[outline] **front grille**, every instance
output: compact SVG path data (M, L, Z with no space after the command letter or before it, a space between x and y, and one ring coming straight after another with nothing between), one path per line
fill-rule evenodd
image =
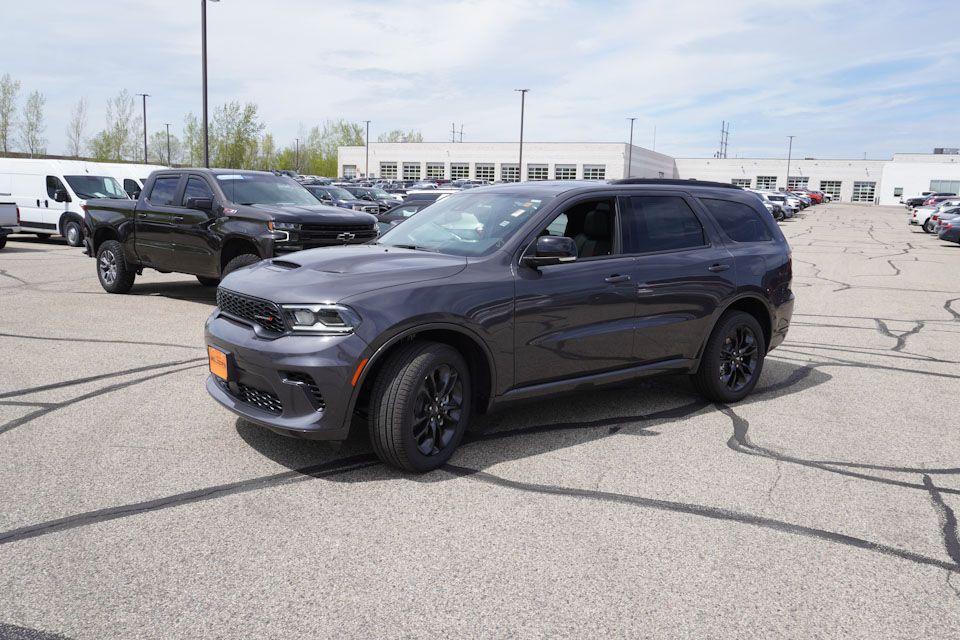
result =
M346 224L342 225L326 224L303 224L300 231L300 240L305 245L322 245L365 242L377 237L376 224ZM342 234L352 234L353 238L338 238Z
M281 371L284 381L302 386L310 398L315 409L319 411L325 409L325 402L322 393L312 377L308 374L300 372L288 371Z
M217 305L222 312L257 324L267 330L281 334L286 329L282 314L277 304L267 301L238 294L218 287L217 294Z
M278 415L282 413L283 407L279 397L269 392L245 385L241 383L237 383L237 390L236 394L227 384L221 382L221 387L225 389L229 394L238 400L267 412Z

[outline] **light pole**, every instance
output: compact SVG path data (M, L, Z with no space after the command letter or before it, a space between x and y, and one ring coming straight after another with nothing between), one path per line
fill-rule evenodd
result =
M144 164L148 163L147 130L146 107L146 99L151 94L137 94L138 96L142 96L143 108L143 140L144 160Z
M523 177L522 171L523 137L524 122L525 100L525 95L530 89L516 89L514 90L521 93L521 109L520 130L519 147L518 170L518 181L522 181Z
M631 117L626 119L628 119L630 123L630 129L628 151L627 169L626 174L626 178L631 178L632 160L633 132L634 126L634 121L638 118L634 117Z
M786 187L785 191L789 191L790 166L791 162L792 150L792 142L795 136L792 135L788 136L789 141L788 152L787 168Z
M369 130L370 120L365 120L366 127L365 146L366 147L365 154L365 171L364 178L369 180Z
M201 0L202 36L202 77L203 109L203 156L204 166L209 168L209 150L208 127L208 105L207 60L207 37L206 14L206 6L207 0ZM218 2L221 0L209 0L211 2Z
M166 131L166 136L167 158L167 164L172 164L171 152L170 147L170 123L165 123Z

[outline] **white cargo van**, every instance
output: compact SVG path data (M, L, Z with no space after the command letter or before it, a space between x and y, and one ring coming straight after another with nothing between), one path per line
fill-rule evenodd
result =
M138 198L148 177L152 171L169 168L163 165L124 163L102 163L102 167L109 168L109 174L117 179L129 197L134 199Z
M0 158L0 202L14 202L19 211L19 231L45 237L53 235L63 235L71 246L82 246L83 214L82 205L87 198L110 198L127 199L127 195L107 164L72 160L59 160Z

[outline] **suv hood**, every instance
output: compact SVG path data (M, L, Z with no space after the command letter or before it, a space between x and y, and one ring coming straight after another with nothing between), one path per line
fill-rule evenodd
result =
M349 224L366 224L373 225L376 221L373 215L337 207L321 205L271 205L258 204L254 205L247 205L247 208L270 215L276 221L296 223Z
M370 244L318 248L287 254L279 258L264 260L251 267L233 272L221 281L223 288L239 293L280 303L330 303L339 302L348 297L388 287L453 276L465 268L468 259L463 257Z

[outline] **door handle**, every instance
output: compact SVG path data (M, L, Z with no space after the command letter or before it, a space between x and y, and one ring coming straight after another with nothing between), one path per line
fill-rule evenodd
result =
M708 267L708 270L712 272L721 272L729 269L731 265L727 264L717 263Z
M179 223L183 222L185 218L182 216L174 216L173 218L173 222L175 223Z
M617 283L629 281L632 278L628 275L615 274L605 278L604 281L608 283Z

